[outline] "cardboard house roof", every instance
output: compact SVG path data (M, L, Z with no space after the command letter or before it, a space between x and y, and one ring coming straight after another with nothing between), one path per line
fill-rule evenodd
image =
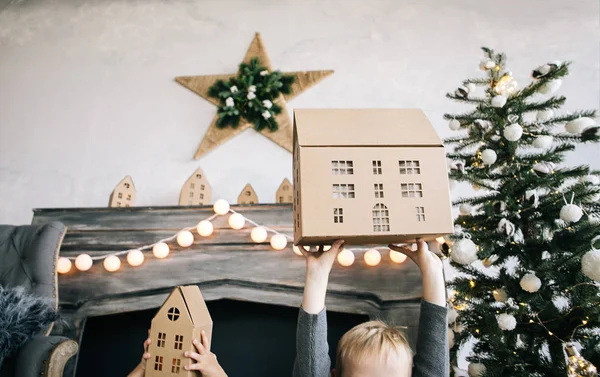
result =
M298 145L310 147L339 146L375 146L379 147L390 146L424 146L441 147L443 143L421 109L295 109L294 114L295 129ZM357 129L364 130L356 133Z
M165 302L169 301L170 296L179 291L184 300L188 314L195 328L209 322L213 322L200 290L197 286L178 286L169 296Z

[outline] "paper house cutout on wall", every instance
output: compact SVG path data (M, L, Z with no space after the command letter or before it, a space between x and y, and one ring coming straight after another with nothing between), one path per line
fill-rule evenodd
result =
M257 204L259 203L257 195L253 188L250 184L246 184L246 185L241 192L238 197L238 199L237 203L240 205Z
M293 187L290 181L286 178L282 181L282 182L278 189L276 193L276 203L293 203Z
M111 194L109 198L109 207L130 207L134 205L136 197L136 190L131 177L128 175L120 181Z
M185 371L184 366L190 363L190 359L183 356L186 351L197 351L192 343L193 339L201 340L201 331L204 330L209 340L212 339L212 320L199 288L195 286L178 286L173 290L152 320L150 334L152 340L147 351L151 354L151 358L147 359L145 377L183 376L188 377L200 375L197 371Z
M210 204L212 195L212 189L203 171L199 167L186 181L182 187L180 194L179 203L180 206L198 206Z
M293 162L295 198L294 205L294 244L314 245L342 238L349 244L382 244L414 241L418 237L428 240L454 232L445 153L441 140L423 112L417 109L363 109L317 110L301 109L294 112L294 151Z

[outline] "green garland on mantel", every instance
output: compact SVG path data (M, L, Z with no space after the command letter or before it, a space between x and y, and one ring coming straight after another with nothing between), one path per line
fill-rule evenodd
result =
M253 58L249 64L242 63L237 76L227 81L220 80L208 89L208 96L219 99L220 103L218 111L219 118L216 123L217 127L221 129L228 127L237 128L242 118L251 123L258 132L266 128L275 132L279 127L274 115L280 114L283 109L274 102L280 95L291 93L291 86L295 79L293 75L284 75L279 71L269 72L267 68L260 65L259 58Z

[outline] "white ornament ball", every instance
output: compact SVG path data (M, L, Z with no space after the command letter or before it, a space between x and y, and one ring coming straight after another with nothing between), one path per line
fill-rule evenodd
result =
M75 265L77 269L81 271L86 271L88 270L92 267L93 261L89 254L81 254L79 255L78 255L75 261Z
M168 256L170 250L168 245L163 242L161 242L154 245L152 250L155 257L159 259L162 259Z
M535 138L533 142L533 146L536 148L542 149L546 149L550 147L552 145L553 141L553 137L549 135L540 135Z
M280 250L284 250L287 245L287 238L282 234L276 234L271 237L270 243L272 248L279 251Z
M229 203L225 200L223 199L219 199L214 203L213 208L214 212L219 215L224 215L228 213L230 208L230 207Z
M482 151L481 156L483 162L487 165L491 165L495 163L497 159L497 155L495 151L490 149L487 149Z
M121 263L120 259L116 256L114 255L110 255L105 258L103 264L105 269L109 272L113 272L117 271L120 267Z
M176 240L179 246L184 247L188 247L192 245L194 241L194 237L192 233L191 232L186 230L181 230L177 235L177 236Z
M351 266L354 262L355 260L355 256L354 254L351 250L343 248L337 255L337 260L339 264L345 267Z
M486 70L492 69L494 68L496 64L494 61L490 60L482 60L480 64L480 69L485 71Z
M394 250L390 250L389 252L389 256L392 262L397 263L395 264L400 264L406 261L407 257L406 255L400 252Z
M491 103L492 107L501 108L505 105L507 101L507 97L506 97L502 95L497 95L492 98Z
M141 265L144 261L144 255L142 251L138 250L131 250L127 255L127 262L132 266L136 267Z
M56 269L58 273L63 274L67 273L71 270L72 264L72 263L68 258L64 257L60 257L57 261L56 265Z
M198 223L197 227L197 231L199 235L203 237L207 237L211 235L213 232L214 228L212 223L208 220L203 220Z
M532 293L537 292L540 288L542 283L540 279L534 274L533 273L529 273L525 275L521 278L520 284L521 288L525 291Z
M455 323L455 322L458 317L458 311L454 309L449 309L447 314L447 318L448 324L452 324Z
M520 139L523 133L523 129L518 123L514 123L504 128L503 132L503 136L509 141L516 141Z
M596 281L600 282L600 250L592 250L583 255L581 262L582 266L582 272L589 278Z
M473 208L470 204L466 203L464 203L459 206L459 211L461 215L471 215L473 210Z
M448 347L450 348L454 347L455 343L455 335L451 328L447 330L448 343Z
M536 115L536 119L541 122L544 122L550 120L554 115L554 111L551 109L547 109L549 110L544 110L538 111Z
M465 86L469 93L470 94L474 93L476 89L476 85L473 83L468 83L470 84L466 84Z
M567 204L561 208L560 213L560 219L566 222L574 223L579 221L583 215L582 209L578 206L574 204Z
M509 314L501 314L497 316L497 321L500 329L505 331L509 331L514 329L515 328L517 323L515 317Z
M463 265L467 265L477 260L477 249L475 243L469 239L464 238L454 243L451 249L451 259L456 263Z
M560 79L555 79L549 81L538 89L539 92L543 94L550 94L554 93L560 88L562 84L562 80Z
M505 290L501 288L499 289L497 289L493 290L493 296L496 302L506 302L508 298Z
M237 212L232 214L229 217L228 222L231 228L235 230L238 230L243 228L245 224L245 220L244 216Z
M268 236L267 232L265 228L261 226L256 226L258 227L253 228L251 232L251 238L254 242L259 243L265 242ZM299 255L302 255L301 251Z
M375 266L379 264L381 260L381 256L380 252L376 249L371 249L366 252L365 251L364 257L365 263L370 266Z
M565 128L567 132L574 134L579 134L587 128L595 125L595 121L593 119L586 117L581 117L570 121L566 123Z
M470 363L468 366L468 373L469 377L480 377L484 375L486 373L487 369L485 365L481 363Z
M454 119L451 119L449 123L449 127L450 129L455 131L460 129L461 128L461 124L458 120Z

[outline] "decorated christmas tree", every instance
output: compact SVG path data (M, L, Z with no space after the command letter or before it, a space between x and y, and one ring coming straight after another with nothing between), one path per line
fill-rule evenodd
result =
M455 275L450 284L450 330L452 373L456 376L466 373L455 367L461 346L469 361L468 375L484 377L499 376L596 376L594 365L600 364L600 171L591 171L588 166L564 166L566 154L575 150L577 144L600 142L600 131L595 122L596 111L563 111L565 97L555 95L569 71L569 62L556 62L545 64L533 70L531 83L520 90L510 72L505 71L506 56L483 47L485 58L479 67L485 72L485 78L467 79L449 98L475 107L463 114L445 114L450 126L458 135L446 140L452 183L467 182L477 190L473 196L455 201L460 213L456 221L456 232L447 245ZM595 149L589 160L600 157L600 151Z

